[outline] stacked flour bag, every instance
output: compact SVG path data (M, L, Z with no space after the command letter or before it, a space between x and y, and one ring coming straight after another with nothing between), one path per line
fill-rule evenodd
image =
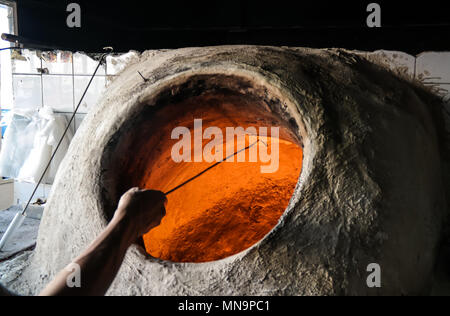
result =
M52 108L44 107L38 111L18 109L10 111L2 120L1 125L7 127L4 137L0 154L0 176L4 177L13 178L21 181L37 183L45 170L55 149L65 130L68 122L64 116L54 114ZM60 147L44 180L44 183L52 183L56 174L58 167L66 152L73 137L73 133L69 130Z

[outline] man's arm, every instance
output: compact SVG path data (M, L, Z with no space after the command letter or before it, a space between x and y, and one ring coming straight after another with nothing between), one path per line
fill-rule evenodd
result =
M67 267L79 266L81 277L81 288L69 288L67 285L67 280L74 270L69 269L64 269L47 287L40 295L43 296L101 296L105 294L116 276L120 268L128 248L140 237L160 224L162 219L165 215L165 206L167 202L165 195L163 193L155 191L143 191L136 188L129 191L120 199L119 206L113 219L105 230L91 245L87 250L76 259Z

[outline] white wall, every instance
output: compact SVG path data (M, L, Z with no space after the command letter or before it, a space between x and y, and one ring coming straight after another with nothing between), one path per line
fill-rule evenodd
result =
M14 181L10 180L1 180L0 178L0 211L7 209L15 203L14 198Z
M0 76L0 107L4 109L10 109L13 105L12 84L11 71L12 73L11 56L11 51L8 50L0 52L0 65L1 69ZM8 16L11 12L8 7L0 4L0 33L10 33L12 27L9 22ZM9 47L8 42L1 41L0 48Z
M23 49L20 56L12 59L12 71L9 75L13 86L14 108L23 108L37 110L44 106L50 106L59 115L65 116L69 120L73 114L90 79L99 62L82 53L61 52L49 52L41 53ZM75 133L90 108L95 105L104 92L107 86L111 81L125 66L128 61L136 57L136 53L129 53L124 55L116 57L109 56L105 65L100 68L71 126L73 134ZM35 184L16 182L14 186L14 201L19 204L26 203L34 190ZM44 200L48 197L51 187L50 185L41 185L32 201L40 198Z
M11 53L8 49L7 51L1 51L0 54L0 109L8 109L12 108L13 104L12 75L11 77L12 70L11 59ZM12 25L10 25L10 20L8 17L11 13L11 9L4 5L0 4L0 33L10 33L12 29ZM8 47L7 43L3 42L0 44L0 48ZM0 149L1 147L1 136L0 138Z
M31 183L18 182L16 181L13 186L13 190L14 204L16 205L20 204L21 205L27 203L36 185ZM47 200L51 189L51 185L40 185L36 193L33 198L33 202L39 199L43 200Z

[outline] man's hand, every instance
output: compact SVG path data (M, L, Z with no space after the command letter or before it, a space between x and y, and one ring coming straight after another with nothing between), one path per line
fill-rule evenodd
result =
M161 192L157 191L141 190L138 188L133 188L123 195L120 201L113 220L123 220L132 227L135 234L135 240L148 232L154 228L160 225L162 219L166 214L165 206L167 205L167 197Z
M121 199L117 210L112 220L107 227L85 251L68 266L75 264L79 266L82 276L82 280L81 288L68 288L67 281L70 276L72 269L61 271L58 275L46 288L41 294L43 296L88 296L97 296L104 295L107 291L119 270L128 249L137 239L160 224L162 219L165 215L165 206L167 202L166 196L162 192L143 190L134 188L123 195Z

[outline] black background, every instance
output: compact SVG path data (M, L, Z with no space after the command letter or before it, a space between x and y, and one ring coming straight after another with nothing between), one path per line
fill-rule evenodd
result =
M317 48L332 47L366 50L384 49L405 51L414 54L429 50L450 50L450 14L446 5L449 1L352 1L295 1L275 0L270 2L249 0L203 1L139 0L115 1L93 0L18 0L19 35L63 49L99 52L106 46L113 46L116 52L123 52L133 49L138 50L233 44L245 44L313 47ZM72 2L80 3L82 10L82 27L78 29L71 29L66 26L66 6ZM366 27L367 5L372 2L378 2L382 7L382 28L374 29Z

